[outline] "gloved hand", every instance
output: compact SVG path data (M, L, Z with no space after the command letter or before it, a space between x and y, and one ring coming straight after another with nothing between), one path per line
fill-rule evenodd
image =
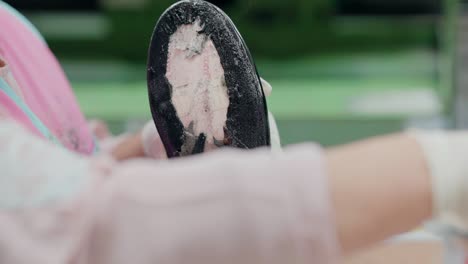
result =
M149 121L145 126L142 132L142 142L144 151L147 156L152 158L159 159L163 159L167 158L167 156L162 142L153 121ZM276 122L274 117L270 111L269 116L271 143L271 147L273 151L277 151L281 149L280 137ZM267 82L261 78L261 80L263 91L266 97L270 96L272 92L272 86Z
M429 171L432 178L433 200L433 215L436 221L455 229L459 232L468 234L468 132L446 132L442 131L434 132L423 132L420 131L411 133L421 145L427 161Z
M279 132L276 121L272 113L269 110L269 119L270 135L271 147L273 151L277 151L281 150L281 142ZM263 91L266 97L270 96L272 92L272 86L266 81L262 78L261 79Z

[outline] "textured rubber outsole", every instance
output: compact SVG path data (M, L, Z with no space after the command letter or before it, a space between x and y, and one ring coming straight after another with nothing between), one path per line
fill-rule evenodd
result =
M173 88L167 77L170 41L172 36L182 26L198 23L202 26L199 33L207 36L216 48L224 74L224 79L229 101L227 112L226 121L220 129L224 131L224 139L213 139L217 148L226 146L246 149L250 149L270 145L270 140L267 105L255 64L245 43L234 25L227 15L218 8L207 2L199 0L188 0L179 2L170 7L160 18L154 30L149 50L147 73L149 98L151 110L155 124L165 147L168 157L174 157L185 156L205 152L208 138L205 133L194 134L191 126L183 123L173 102Z

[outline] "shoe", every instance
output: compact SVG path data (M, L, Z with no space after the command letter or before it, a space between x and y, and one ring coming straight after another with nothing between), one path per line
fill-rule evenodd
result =
M169 158L192 155L225 147L249 149L270 145L270 137L267 106L260 78L252 57L243 39L233 23L225 13L212 4L199 0L187 0L173 4L160 18L154 30L150 45L147 72L149 99L153 118Z

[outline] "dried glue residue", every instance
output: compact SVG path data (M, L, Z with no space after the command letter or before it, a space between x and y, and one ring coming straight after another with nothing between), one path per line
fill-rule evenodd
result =
M203 133L207 138L205 148L207 150L215 148L215 141L223 141L224 137L224 127L226 123L229 100L224 74L219 55L210 37L203 33L202 34L203 26L198 18L193 24L180 26L174 34L170 37L167 68L166 76L172 87L172 103L176 109L177 113L188 133L196 137ZM187 140L191 140L189 136Z

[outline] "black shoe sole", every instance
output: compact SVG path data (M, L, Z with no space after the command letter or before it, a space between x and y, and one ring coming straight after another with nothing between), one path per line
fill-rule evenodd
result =
M267 105L256 66L250 53L244 41L231 20L225 13L215 6L207 2L199 0L185 0L177 3L170 7L160 18L154 30L149 50L147 73L148 88L150 105L153 118L169 158L184 156L201 153L206 150L207 138L206 133L193 134L192 125L183 124L172 101L173 88L166 75L167 71L169 44L171 37L181 25L192 25L197 21L201 22L202 28L197 34L205 34L212 42L218 54L224 73L225 84L229 100L226 121L223 127L218 129L224 129L224 139L214 139L216 147L222 147L226 146L246 149L250 149L270 145L270 137Z

